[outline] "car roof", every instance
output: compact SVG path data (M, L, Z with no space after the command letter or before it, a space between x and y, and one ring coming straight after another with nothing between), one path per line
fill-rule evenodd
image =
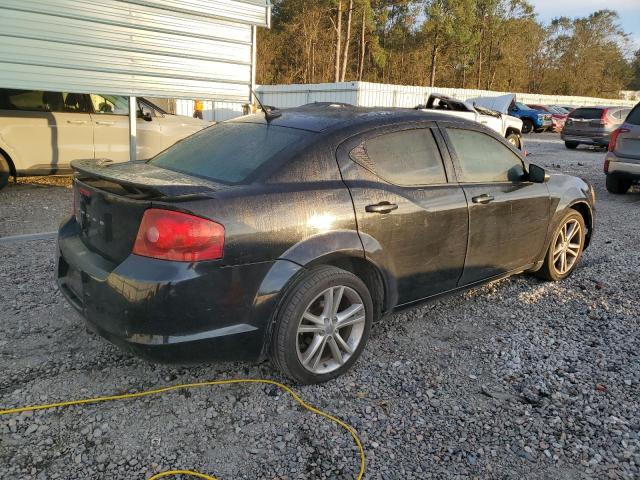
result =
M365 107L358 107L343 103L323 103L318 102L293 108L278 110L281 115L267 122L272 125L326 133L345 128L352 128L361 125L368 128L385 125L407 122L449 120L474 126L476 122L470 122L455 116L446 115L441 112L435 113L413 109L382 107L369 108ZM237 118L230 121L236 123L267 123L263 112Z

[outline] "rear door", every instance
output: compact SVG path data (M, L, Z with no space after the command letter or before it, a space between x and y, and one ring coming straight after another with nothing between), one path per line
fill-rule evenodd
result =
M640 103L629 113L624 123L621 127L616 143L614 153L619 157L627 158L636 160L640 160Z
M434 124L421 123L379 128L353 137L342 144L337 153L342 175L352 195L359 231L366 250L371 259L397 280L398 299L391 299L394 303L403 304L455 288L462 272L467 244L468 217L465 196L459 185L448 180L453 175L444 144Z
M88 107L82 100L82 95L54 92L2 89L0 93L0 142L9 151L19 172L44 174L67 168L71 160L93 157L93 132Z
M451 123L441 123L442 128L448 143L458 179L466 195L469 213L469 240L463 274L459 284L466 285L514 270L532 263L543 250L549 222L551 201L547 186L543 183L533 183L524 179L524 164L518 153L502 139L483 130Z

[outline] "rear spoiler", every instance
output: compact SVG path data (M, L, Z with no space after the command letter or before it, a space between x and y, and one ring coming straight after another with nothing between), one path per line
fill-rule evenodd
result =
M77 179L84 182L96 183L96 179L101 181L99 187L108 191L116 190L120 193L126 193L126 197L138 199L178 199L187 200L212 197L214 193L227 186L170 170L157 167L145 161L141 161L117 163L108 159L84 159L72 161L71 166Z

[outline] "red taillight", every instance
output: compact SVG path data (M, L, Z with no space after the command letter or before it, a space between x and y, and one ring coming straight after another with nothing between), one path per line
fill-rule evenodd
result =
M192 215L163 209L147 209L144 214L132 252L137 255L166 260L190 262L219 259L223 256L225 230L223 226L213 221Z
M615 146L619 135L622 133L626 133L630 131L629 129L625 128L618 128L612 132L610 140L608 147L608 151L611 152L615 150Z

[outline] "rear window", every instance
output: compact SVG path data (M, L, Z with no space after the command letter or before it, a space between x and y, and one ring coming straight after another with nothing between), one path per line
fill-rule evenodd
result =
M242 183L279 154L302 143L312 137L313 133L296 129L262 124L240 123L223 123L205 129L177 143L149 161L157 167L229 184Z
M627 117L625 122L631 124L636 125L640 125L640 104L639 104L635 107L634 107Z
M600 119L602 114L603 109L597 108L579 108L570 113L569 117L573 119Z

